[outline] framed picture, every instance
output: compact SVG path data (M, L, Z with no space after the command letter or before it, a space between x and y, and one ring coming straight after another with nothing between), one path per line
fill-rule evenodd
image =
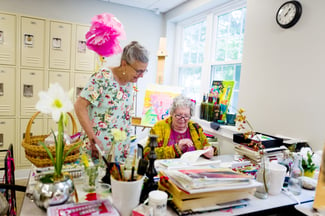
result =
M32 47L33 45L34 40L34 36L30 34L24 34L24 45L27 46Z
M3 44L4 40L4 33L1 29L0 31L0 44Z
M78 52L81 53L86 53L86 41L79 40L78 43Z
M55 49L61 49L61 38L52 38L52 48Z

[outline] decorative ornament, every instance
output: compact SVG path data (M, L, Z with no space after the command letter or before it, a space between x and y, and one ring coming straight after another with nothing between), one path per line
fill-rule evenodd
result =
M92 24L89 30L86 34L86 44L89 49L95 51L98 55L106 57L116 54L121 53L122 50L119 44L119 39L123 40L127 38L122 24L113 14L103 13L92 18Z

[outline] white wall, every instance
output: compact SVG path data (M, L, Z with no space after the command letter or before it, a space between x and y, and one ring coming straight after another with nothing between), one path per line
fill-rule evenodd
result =
M163 25L162 15L157 15L151 11L129 7L111 3L94 0L1 0L1 6L0 10L4 12L8 12L44 18L90 25L91 20L94 16L105 12L115 15L122 23L126 32L127 39L121 42L122 47L133 40L137 40L149 50L150 54L150 60L148 68L149 72L138 82L139 89L138 100L138 115L140 115L142 111L145 90L148 84L155 82L156 77L157 59L156 55L159 44L159 39L162 33ZM118 65L120 55L108 58L108 64L113 65Z
M271 134L281 134L296 138L307 139L314 150L322 149L325 139L325 125L323 121L325 117L325 102L324 98L325 88L325 26L323 22L325 15L323 9L325 5L325 1L321 0L302 0L303 12L299 22L290 29L283 29L278 26L275 20L275 13L284 0L247 0L247 15L241 80L239 98L239 103L247 112L247 117L255 128L255 130Z

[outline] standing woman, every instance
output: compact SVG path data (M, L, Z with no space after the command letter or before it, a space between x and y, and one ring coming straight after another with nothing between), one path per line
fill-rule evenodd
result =
M95 144L97 143L104 151L109 151L113 141L113 137L111 131L114 128L124 131L127 135L127 139L114 144L115 149L113 154L115 161L124 161L129 151L131 120L130 112L132 111L133 97L133 83L136 83L139 78L142 78L147 69L148 63L148 51L135 40L123 48L120 65L116 67L105 67L100 69L97 73L93 74L84 88L81 92L74 105L75 111L80 123L86 134L85 142L88 150L91 151L92 158L98 158L98 153Z

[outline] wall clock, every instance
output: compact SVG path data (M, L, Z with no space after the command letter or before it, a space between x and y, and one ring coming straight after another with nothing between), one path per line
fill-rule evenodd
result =
M276 14L276 20L280 27L285 28L289 28L295 25L299 20L301 16L302 12L302 6L300 2L298 1L287 1L281 5Z

